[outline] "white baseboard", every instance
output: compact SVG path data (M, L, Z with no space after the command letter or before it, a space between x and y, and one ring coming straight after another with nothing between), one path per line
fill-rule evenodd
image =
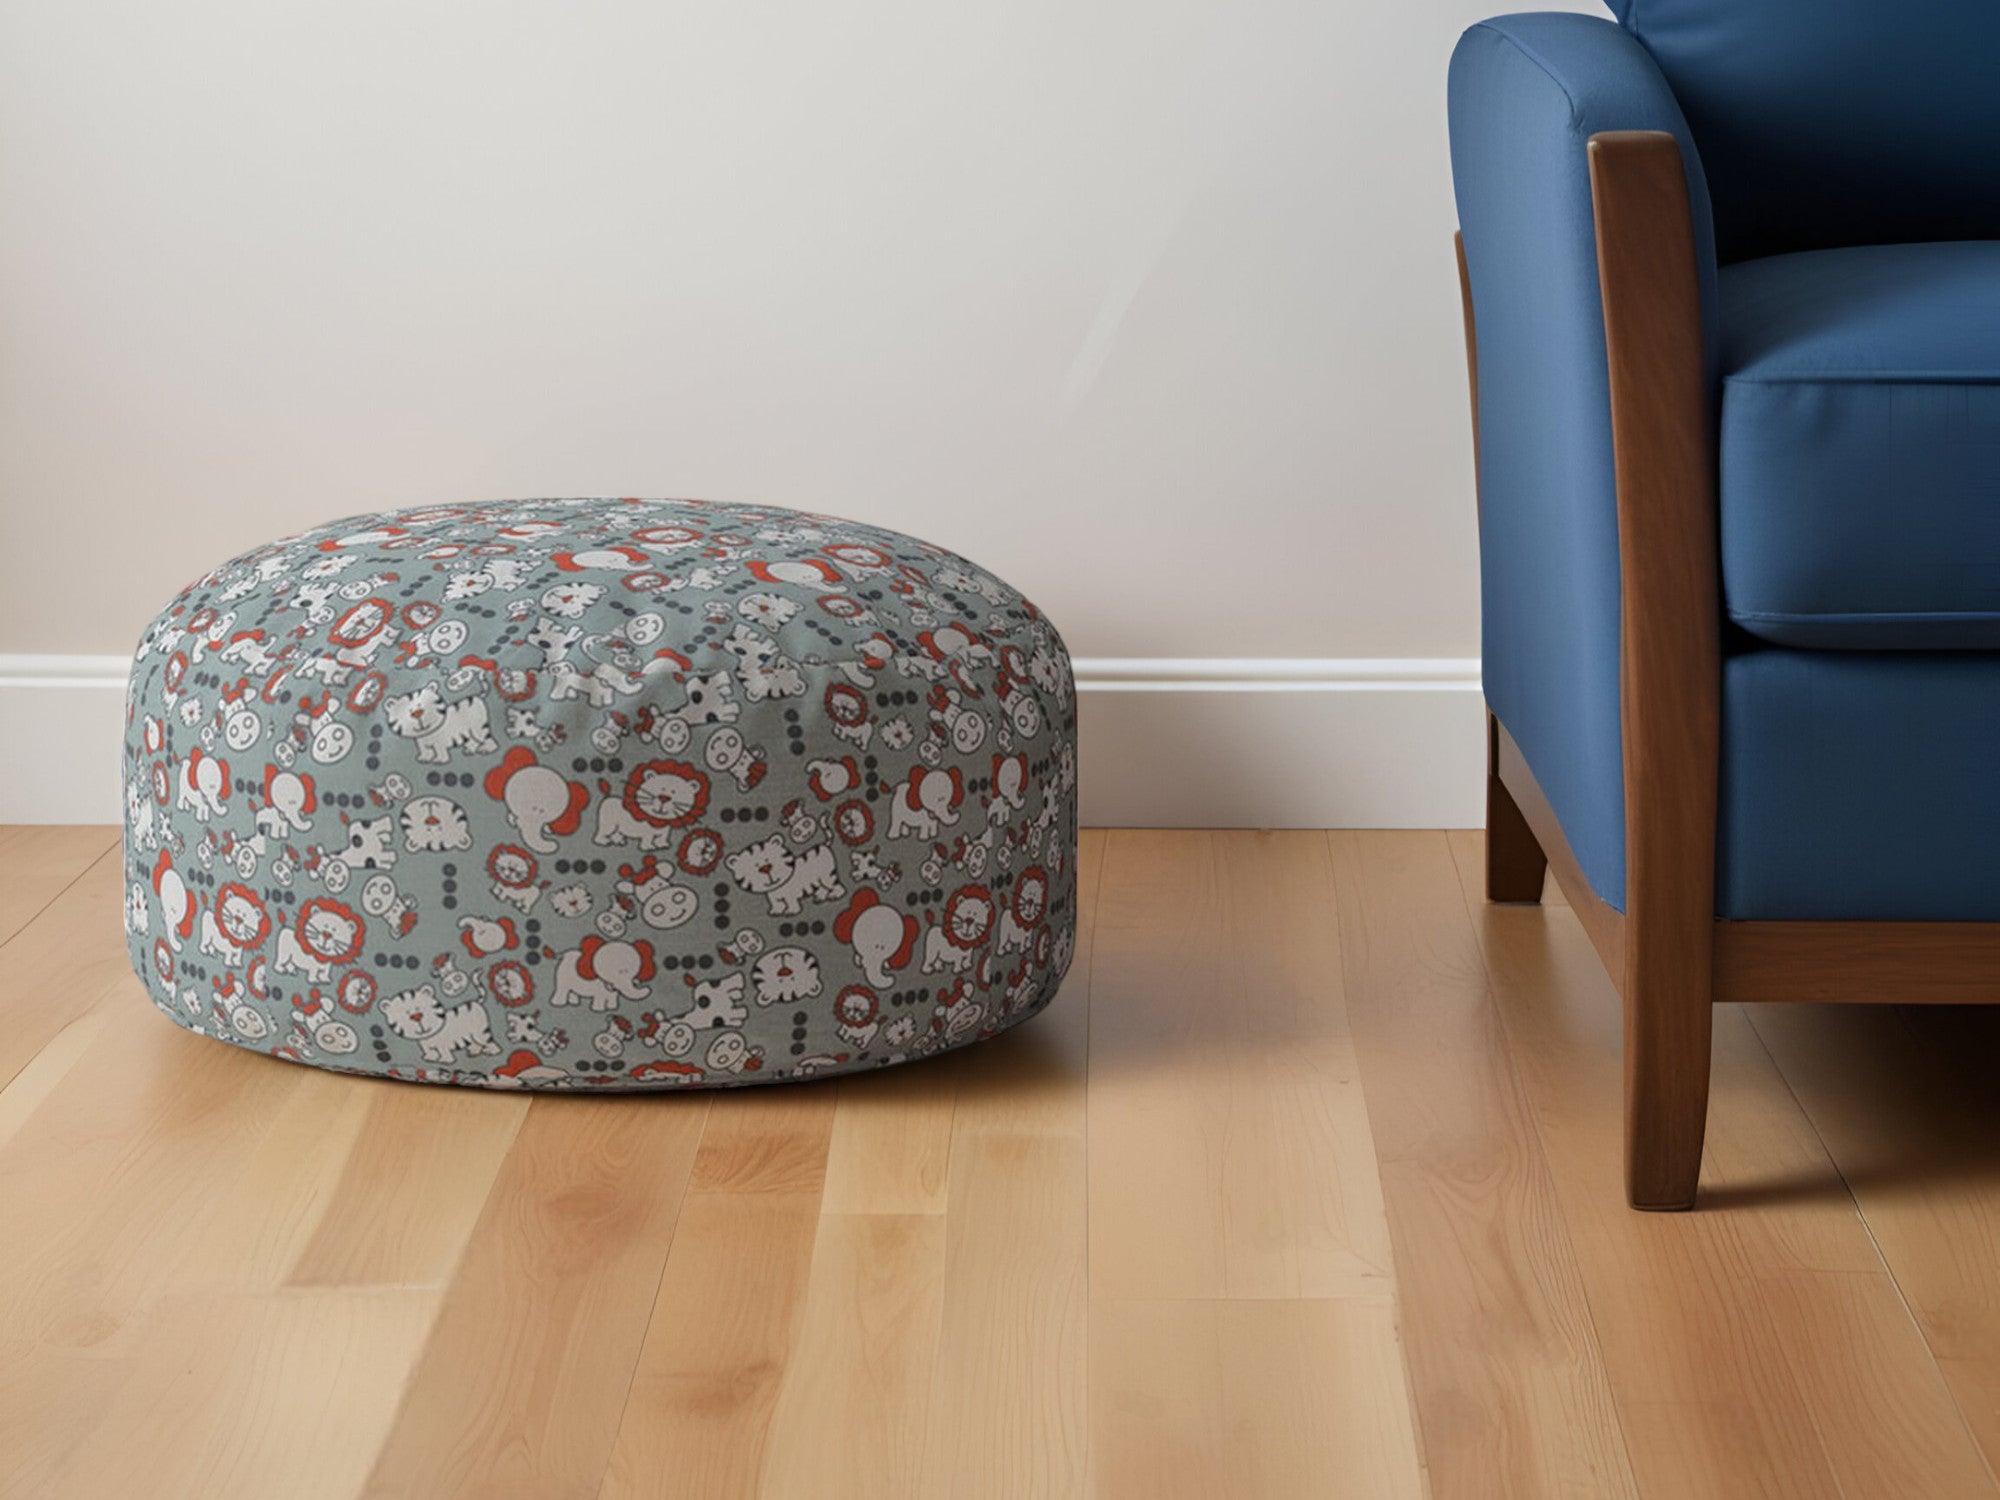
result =
M1483 716L1476 659L1081 658L1075 663L1080 702L1083 821L1092 826L1237 827L1474 827L1482 816L1484 757ZM0 823L112 823L121 817L118 766L126 660L116 656L0 655Z
M117 656L0 655L0 823L115 823L121 820L120 758L123 732L123 696L128 660Z

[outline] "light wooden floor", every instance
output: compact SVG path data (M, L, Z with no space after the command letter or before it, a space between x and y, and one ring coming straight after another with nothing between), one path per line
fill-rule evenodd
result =
M1087 839L1085 935L1067 990L1045 1018L948 1061L836 1084L675 1099L538 1099L354 1082L196 1040L153 1014L124 966L111 831L0 830L0 1494L39 1497L575 1496L1160 1497L1926 1496L2000 1496L2000 1010L1805 1008L1722 1013L1702 1209L1690 1216L1633 1215L1619 1194L1619 1028L1613 994L1567 910L1486 909L1476 897L1477 835L1119 832Z

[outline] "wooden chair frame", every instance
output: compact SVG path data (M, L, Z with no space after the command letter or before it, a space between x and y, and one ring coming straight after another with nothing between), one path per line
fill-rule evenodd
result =
M1695 1202L1708 1097L1712 1011L1714 1003L1807 1001L1956 1003L2000 1000L2000 922L1718 921L1713 913L1722 663L1714 440L1704 375L1701 314L1692 219L1679 145L1666 131L1595 134L1588 147L1609 376L1621 579L1620 689L1626 860L1626 910L1615 911L1590 888L1522 752L1499 721L1488 713L1486 892L1492 902L1538 902L1550 867L1623 997L1625 1013L1625 1169L1628 1199L1636 1209L1680 1210ZM1461 239L1459 257L1477 451L1478 383L1473 311Z

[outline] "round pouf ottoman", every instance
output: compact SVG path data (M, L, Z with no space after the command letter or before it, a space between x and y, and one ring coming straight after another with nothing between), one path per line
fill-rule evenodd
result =
M495 1087L641 1089L739 1085L855 1071L914 1059L990 1036L1031 1016L1053 997L1073 952L1077 878L1075 701L1069 660L1056 630L1010 586L951 552L879 528L771 507L605 498L432 507L351 518L245 554L195 582L154 621L137 649L127 702L125 919L133 963L160 1009L189 1030L299 1063L418 1081Z

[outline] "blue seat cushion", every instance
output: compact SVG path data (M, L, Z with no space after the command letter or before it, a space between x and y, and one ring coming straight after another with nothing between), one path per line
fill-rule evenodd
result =
M1994 0L1613 0L1610 7L1655 58L1685 113L1712 189L1718 245L1724 262L1834 246L1995 237L2000 231L2000 10Z
M1799 651L1766 647L1733 654L1724 665L1716 907L1723 918L1746 920L2000 921L2000 775L1995 774L1995 748L2000 745L2000 654L1960 652L1903 653Z
M1724 267L1719 277L1722 389L1719 434L1719 490L1723 591L1729 617L1750 634L1775 644L1822 649L2000 649L2000 240L1844 248L1777 256Z

